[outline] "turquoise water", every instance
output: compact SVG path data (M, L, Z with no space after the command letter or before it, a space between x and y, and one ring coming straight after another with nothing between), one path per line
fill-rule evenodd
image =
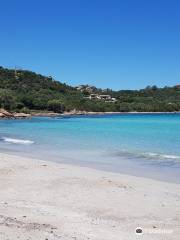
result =
M89 166L95 168L105 169L109 171L125 173L170 181L180 182L180 114L158 114L156 115L148 114L125 115L119 115L79 117L40 118L34 118L27 120L0 120L0 145L1 151L20 155L24 155L54 161Z

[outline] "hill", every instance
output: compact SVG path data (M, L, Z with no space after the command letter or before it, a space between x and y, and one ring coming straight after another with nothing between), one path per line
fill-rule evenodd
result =
M0 107L4 108L7 110L19 112L28 112L31 110L50 110L56 112L70 111L74 109L87 111L104 112L106 111L115 112L123 111L122 112L136 111L143 112L153 112L180 111L180 86L158 88L154 86L139 90L129 90L113 91L109 89L102 90L95 87L91 87L87 85L75 88L55 80L51 77L44 76L27 70L17 70L0 67Z

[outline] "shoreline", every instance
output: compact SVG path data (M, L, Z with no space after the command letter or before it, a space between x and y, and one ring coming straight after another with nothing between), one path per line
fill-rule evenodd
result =
M57 164L64 164L70 166L86 168L94 170L108 172L108 173L132 176L140 178L151 179L149 180L160 181L165 183L169 183L180 184L179 175L177 177L177 172L173 172L173 174L167 171L162 171L162 168L160 173L157 172L157 168L151 168L150 164L146 167L145 162L141 166L137 164L137 162L132 161L130 162L126 165L122 165L117 168L115 168L105 164L106 165L95 163L96 164L84 163L83 164L82 160L78 161L77 159L72 161L65 157L59 155L60 162L59 162L57 157L53 158L53 156L45 158L43 158L39 156L30 155L26 154L22 154L22 152L13 152L15 151L10 152L9 150L5 149L1 149L1 153L3 154L12 156L17 157L27 158L38 161L42 161L51 162ZM127 158L125 162L129 161ZM134 169L138 169L135 172ZM177 168L180 166L179 164Z
M82 167L33 159L29 158L0 153L0 209L1 213L0 218L0 236L4 239L22 240L27 239L35 240L36 239L71 240L75 239L80 240L118 240L121 238L127 240L136 239L135 228L140 227L146 231L143 235L143 239L160 239L164 237L168 240L173 239L178 240L180 232L180 197L179 184L163 182L144 178L92 169L86 167ZM156 231L163 231L157 235ZM152 235L152 230L156 233Z
M59 117L64 116L62 117L71 116L100 116L116 115L138 115L151 114L155 115L162 114L180 114L180 111L172 112L95 112L77 111L74 110L74 111L59 113L48 111L37 111L39 112L31 111L29 114L20 112L18 113L14 112L14 113L6 111L5 109L0 109L0 119L28 119L32 117Z
M155 114L153 115L162 114L180 114L180 112L90 112L80 111L76 111L78 112L73 112L57 113L33 113L32 116L46 117L50 117L67 116L91 116L108 115L133 115L150 114Z

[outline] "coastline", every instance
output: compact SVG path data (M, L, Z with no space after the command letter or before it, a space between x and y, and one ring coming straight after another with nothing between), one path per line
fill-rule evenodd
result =
M133 115L150 114L155 114L153 115L162 114L176 114L180 113L180 112L94 112L78 111L71 111L73 112L56 113L51 112L49 113L40 113L42 112L36 113L32 113L32 116L49 117L67 116L88 116L111 115L122 115L126 114L129 115Z
M35 240L36 239L71 240L75 239L80 240L117 240L121 239L130 240L138 237L135 233L136 227L140 227L144 230L143 239L166 239L168 240L173 239L178 240L180 232L180 197L179 184L170 183L127 175L113 173L82 167L44 161L0 153L0 190L0 236L4 239L22 240L27 239Z
M95 112L79 111L75 110L68 112L58 113L50 111L32 111L29 113L24 113L20 112L18 113L14 112L14 113L8 111L4 109L0 109L0 119L28 119L32 117L57 117L64 116L62 117L71 116L90 116L109 115L134 115L155 114L153 115L162 114L179 114L180 112L176 111L177 112Z

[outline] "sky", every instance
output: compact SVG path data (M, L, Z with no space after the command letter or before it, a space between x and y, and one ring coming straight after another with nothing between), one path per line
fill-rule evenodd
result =
M103 88L110 88L115 90L122 89L138 89L146 87L147 85L168 86L172 86L180 83L180 1L176 0L50 0L31 0L27 1L21 0L0 0L0 65L6 67L14 68L14 67L31 70L45 75L49 75L58 80L74 86L82 84L88 84Z

